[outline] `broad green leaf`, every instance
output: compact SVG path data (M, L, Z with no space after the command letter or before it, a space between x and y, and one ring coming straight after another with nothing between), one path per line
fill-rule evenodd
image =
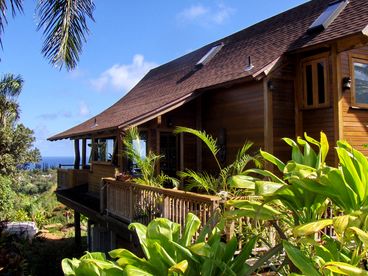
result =
M244 172L245 174L254 173L258 174L262 176L270 178L272 181L278 183L286 185L288 184L285 182L280 178L271 172L266 170L258 169L249 169Z
M321 220L305 224L294 227L292 231L294 235L298 237L302 236L306 236L317 233L326 227L333 224L333 220L331 219L323 219L325 220Z
M333 218L333 224L335 232L339 235L342 236L344 235L348 227L354 227L359 226L361 222L359 218L351 215L344 215L342 216L338 216Z
M311 147L308 142L299 137L298 136L297 141L298 143L304 147L304 165L315 167L316 163L317 156L315 152Z
M77 276L100 276L101 274L101 272L99 268L96 264L94 260L89 259L85 259L79 263L81 264L76 269L75 271Z
M188 261L186 260L184 260L180 262L169 268L169 275L175 273L184 274L186 271L188 267Z
M127 266L127 265L131 265L142 268L152 273L154 273L155 266L152 267L152 264L148 263L146 259L143 259L138 257L127 249L116 249L114 250L109 252L109 255L113 258L119 258L116 262L119 266L123 268Z
M179 243L184 246L186 246L186 247L190 245L193 238L195 234L198 230L200 226L201 223L198 217L195 215L191 213L188 213L188 214L185 221L185 226L183 235Z
M147 239L154 239L163 241L168 240L172 241L173 240L177 241L180 234L180 224L176 223L173 222L168 219L164 218L156 218L149 223L147 227Z
M144 225L140 223L131 223L128 228L128 229L132 231L134 230L136 233L139 239L140 244L145 255L147 259L150 259L150 255L148 250L147 247L147 239L146 235L147 231L147 227Z
M234 256L236 249L237 251L238 245L238 240L236 236L234 236L231 240L227 242L225 246L224 255L222 259L222 261L226 263L230 261Z
M182 254L184 260L185 259L190 259L194 261L195 262L199 262L198 260L192 253L189 249L181 245L180 244L173 241L169 241L169 243L173 245L180 254Z
M348 228L348 229L354 232L363 243L365 248L368 249L368 233L362 230L357 227L352 227Z
M203 242L199 243L197 243L189 247L189 250L193 253L200 256L206 257L210 257L211 255L211 248L207 243Z
M317 275L321 275L314 266L311 260L304 255L300 250L286 241L283 241L283 245L286 252L289 258L292 262L303 274L312 276Z
M66 259L63 259L61 264L64 275L68 276L72 276L76 275L75 272L75 271L78 267L80 263L80 261L74 258L75 259L70 259L64 258Z
M267 195L271 195L275 192L280 188L286 185L284 184L266 181L256 181L255 184L255 191L256 195L267 196Z
M234 188L247 189L254 190L255 186L254 181L255 180L253 177L245 175L236 175L228 178L227 183L230 186L228 187Z
M224 217L232 219L232 218L247 217L256 218L254 219L268 220L275 219L275 216L277 216L281 214L280 212L273 208L267 205L262 205L262 203L258 202L253 202L245 200L230 200L229 202L228 200L228 205L233 206L240 209L235 210L227 211L224 213Z
M278 167L278 169L282 172L284 170L285 164L279 159L273 155L264 151L260 150L260 153L264 159L270 162Z
M302 154L298 145L296 142L289 138L285 138L281 139L284 140L288 145L292 147L292 161L297 162L295 163L303 164L304 160L303 154Z
M364 197L366 192L365 190L365 186L362 182L358 173L354 165L354 163L352 158L347 150L343 148L336 148L336 149L339 159L341 165L343 170L344 176L348 185L352 188L357 195L358 195L360 202L364 201Z
M146 271L137 267L130 265L128 265L124 270L122 275L125 276L154 276L154 274L149 273Z
M338 273L343 275L356 276L363 276L368 275L368 271L362 269L355 266L353 266L349 264L341 262L329 262L325 264L324 268L329 270L335 273Z
M106 255L104 253L100 252L86 252L86 254L79 259L81 260L88 259L92 259L104 261L106 260Z

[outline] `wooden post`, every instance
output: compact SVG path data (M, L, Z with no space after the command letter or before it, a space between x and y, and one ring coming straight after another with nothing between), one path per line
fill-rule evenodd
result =
M86 139L85 137L82 141L82 169L85 169L86 167L87 162L85 161L87 160L86 153Z
M201 96L197 98L196 103L196 129L198 130L202 130L202 96ZM196 139L196 166L198 171L201 171L202 169L202 142L200 139Z
M75 156L74 169L79 169L80 161L80 156L79 143L79 139L75 139L74 142Z
M80 218L80 213L74 210L74 220L75 236L75 244L78 246L82 245L81 244L81 235Z

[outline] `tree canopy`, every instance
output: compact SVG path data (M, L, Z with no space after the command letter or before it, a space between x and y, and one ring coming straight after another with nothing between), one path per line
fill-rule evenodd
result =
M34 134L32 130L19 123L18 122L20 110L17 98L21 92L23 84L23 80L20 75L16 76L12 74L5 74L0 80L0 175L11 175L15 174L18 166L30 162L37 162L40 158L40 153L38 149L33 148L33 144L35 140Z

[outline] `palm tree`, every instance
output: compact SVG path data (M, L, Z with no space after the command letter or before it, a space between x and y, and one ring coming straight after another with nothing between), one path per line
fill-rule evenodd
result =
M23 85L23 80L20 75L6 74L0 79L0 127L6 127L8 123L15 122L19 117L20 109L19 111L19 106L17 102L17 98L21 92Z
M42 50L43 55L49 60L52 65L61 68L65 65L68 70L74 69L79 61L79 56L82 51L83 42L86 42L86 36L89 32L87 24L87 19L94 21L93 14L94 8L94 4L92 0L38 0L36 8L36 12L39 17L39 21L37 30L42 30L44 38ZM10 6L11 13L14 17L19 12L23 13L23 0L0 0L0 44L2 47L2 37L7 21L6 14Z

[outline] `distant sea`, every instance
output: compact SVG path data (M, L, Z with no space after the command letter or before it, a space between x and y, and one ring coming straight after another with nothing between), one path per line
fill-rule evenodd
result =
M52 156L45 156L37 163L33 163L29 164L29 169L33 169L37 167L37 168L41 169L46 168L58 168L60 164L66 166L64 165L69 165L69 166L74 164L74 157L70 157Z

